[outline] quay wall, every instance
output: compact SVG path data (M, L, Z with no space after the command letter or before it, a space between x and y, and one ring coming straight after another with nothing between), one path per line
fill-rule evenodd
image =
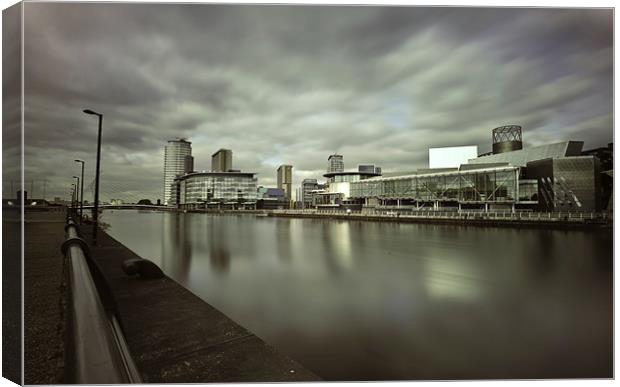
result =
M234 382L292 382L321 380L314 373L268 344L166 275L157 279L144 279L134 276L128 276L122 269L123 262L129 259L143 259L121 243L101 230L98 234L98 245L89 244L91 256L97 263L110 288L116 305L118 317L122 324L126 339L140 373L146 383L211 383ZM85 224L80 231L86 241L92 240L91 227Z
M613 219L611 215L606 213L551 213L527 212L521 213L499 212L495 213L443 211L430 211L411 214L401 213L362 213L356 212L348 213L341 211L289 210L189 210L185 212L194 213L227 214L259 214L271 217L327 219L411 223L442 224L468 226L491 227L540 228L569 229L581 229L604 228L613 226Z
M300 218L352 220L388 222L439 224L487 227L545 228L575 229L612 227L612 219L608 217L580 217L576 215L554 216L543 214L539 216L521 217L509 214L494 216L487 216L480 214L464 214L452 213L425 215L382 215L374 214L305 212L301 211L295 212L289 211L285 212L273 211L268 216L277 217Z

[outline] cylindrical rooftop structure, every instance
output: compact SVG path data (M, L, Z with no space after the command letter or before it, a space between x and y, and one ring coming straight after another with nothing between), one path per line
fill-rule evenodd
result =
M509 152L522 149L522 127L517 125L508 125L493 129L492 134L493 139L492 148L494 154Z

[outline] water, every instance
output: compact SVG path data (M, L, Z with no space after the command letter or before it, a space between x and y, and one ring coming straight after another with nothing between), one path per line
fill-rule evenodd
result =
M613 275L612 232L529 230L306 219L260 218L250 215L217 215L124 211L106 211L102 219L111 225L109 233L138 254L157 263L171 277L281 351L295 359L326 380L353 380L612 377L613 342Z

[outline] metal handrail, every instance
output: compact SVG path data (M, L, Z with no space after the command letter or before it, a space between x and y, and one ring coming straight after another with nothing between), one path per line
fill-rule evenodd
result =
M106 311L89 266L88 246L79 236L77 226L71 218L67 222L66 229L68 238L63 244L62 249L69 262L69 276L68 280L70 292L70 322L73 334L69 336L69 346L67 353L70 358L67 377L71 383L90 384L142 383L142 379L131 356L119 322L114 314Z

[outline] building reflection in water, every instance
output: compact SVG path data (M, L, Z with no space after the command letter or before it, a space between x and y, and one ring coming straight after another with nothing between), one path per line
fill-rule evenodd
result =
M275 226L276 246L278 259L283 263L288 263L292 261L294 253L295 252L293 248L291 234L293 225L295 222L295 220L288 219L275 219ZM300 245L295 247L300 248ZM268 224L264 222L265 226Z
M189 227L187 223L190 219L184 214L176 213L172 213L162 218L161 252L162 268L169 276L182 283L187 281L191 272L192 252L192 243L187 232Z
M229 249L230 247L230 233L223 227L218 227L215 223L213 217L209 217L206 229L206 238L208 247L210 267L216 272L221 273L226 273L229 271L230 267L231 254Z
M350 224L346 221L339 221L319 220L322 238L322 254L327 268L330 274L336 275L340 275L345 271L353 266L353 261L350 230Z

